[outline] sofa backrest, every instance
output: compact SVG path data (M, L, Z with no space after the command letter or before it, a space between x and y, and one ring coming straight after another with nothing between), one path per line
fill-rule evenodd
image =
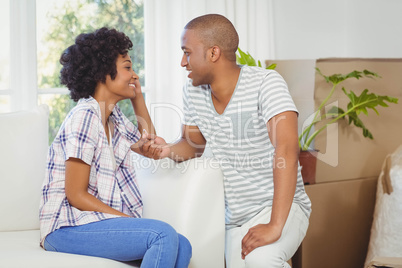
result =
M14 113L0 114L0 197L0 231L13 231L39 229L39 211L40 189L45 176L45 168L48 145L48 108L44 104L32 110L16 112Z
M192 246L193 252L189 268L207 267L209 268L224 267L225 218L224 190L223 181L224 177L217 159L202 157L188 160L180 163L176 163L170 159L154 160L132 154L143 202L143 217L161 220L167 222L179 232L188 238Z

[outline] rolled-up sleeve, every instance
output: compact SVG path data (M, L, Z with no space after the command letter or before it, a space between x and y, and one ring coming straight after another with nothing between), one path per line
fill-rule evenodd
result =
M89 165L91 165L94 155L94 151L99 139L99 130L100 124L99 120L92 110L80 110L75 113L66 121L64 129L60 139L65 139L65 142L61 143L65 145L64 151L65 155L65 161L72 157L80 159Z

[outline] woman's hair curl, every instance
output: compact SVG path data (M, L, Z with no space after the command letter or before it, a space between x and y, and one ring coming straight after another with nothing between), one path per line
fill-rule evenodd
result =
M70 95L73 100L77 101L82 98L87 98L93 95L95 90L96 85L100 82L105 84L107 75L110 75L113 81L117 75L116 65L116 61L119 55L126 55L133 45L131 41L125 34L114 29L110 29L103 27L91 33L84 33L77 36L74 44L67 48L62 54L60 58L60 62L62 66L60 80L62 84L67 86L70 91Z

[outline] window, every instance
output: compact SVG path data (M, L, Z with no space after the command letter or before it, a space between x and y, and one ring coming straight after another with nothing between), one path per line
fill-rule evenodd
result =
M73 44L75 37L82 32L89 32L104 26L114 28L127 34L133 42L133 48L129 53L133 63L133 68L140 77L144 94L147 94L144 82L144 0L38 0L34 1L16 0L0 0L2 7L0 11L0 22L1 32L10 37L9 42L2 42L0 52L0 112L7 112L28 109L37 104L47 104L50 110L49 127L49 141L52 141L69 110L77 104L69 99L69 90L59 83L59 73L61 68L59 58L64 49ZM130 101L118 103L130 120L135 121ZM10 58L14 59L10 65Z

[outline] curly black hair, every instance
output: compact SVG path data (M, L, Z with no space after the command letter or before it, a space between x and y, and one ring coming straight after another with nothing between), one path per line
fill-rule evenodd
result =
M116 65L116 61L119 55L126 55L133 45L130 39L125 34L114 29L103 27L91 33L83 33L77 36L74 44L67 48L62 54L60 58L60 62L63 67L60 72L60 78L61 84L66 85L70 91L71 100L77 101L82 98L87 98L94 94L95 88L98 82L106 83L106 75L110 75L113 81L117 75Z

